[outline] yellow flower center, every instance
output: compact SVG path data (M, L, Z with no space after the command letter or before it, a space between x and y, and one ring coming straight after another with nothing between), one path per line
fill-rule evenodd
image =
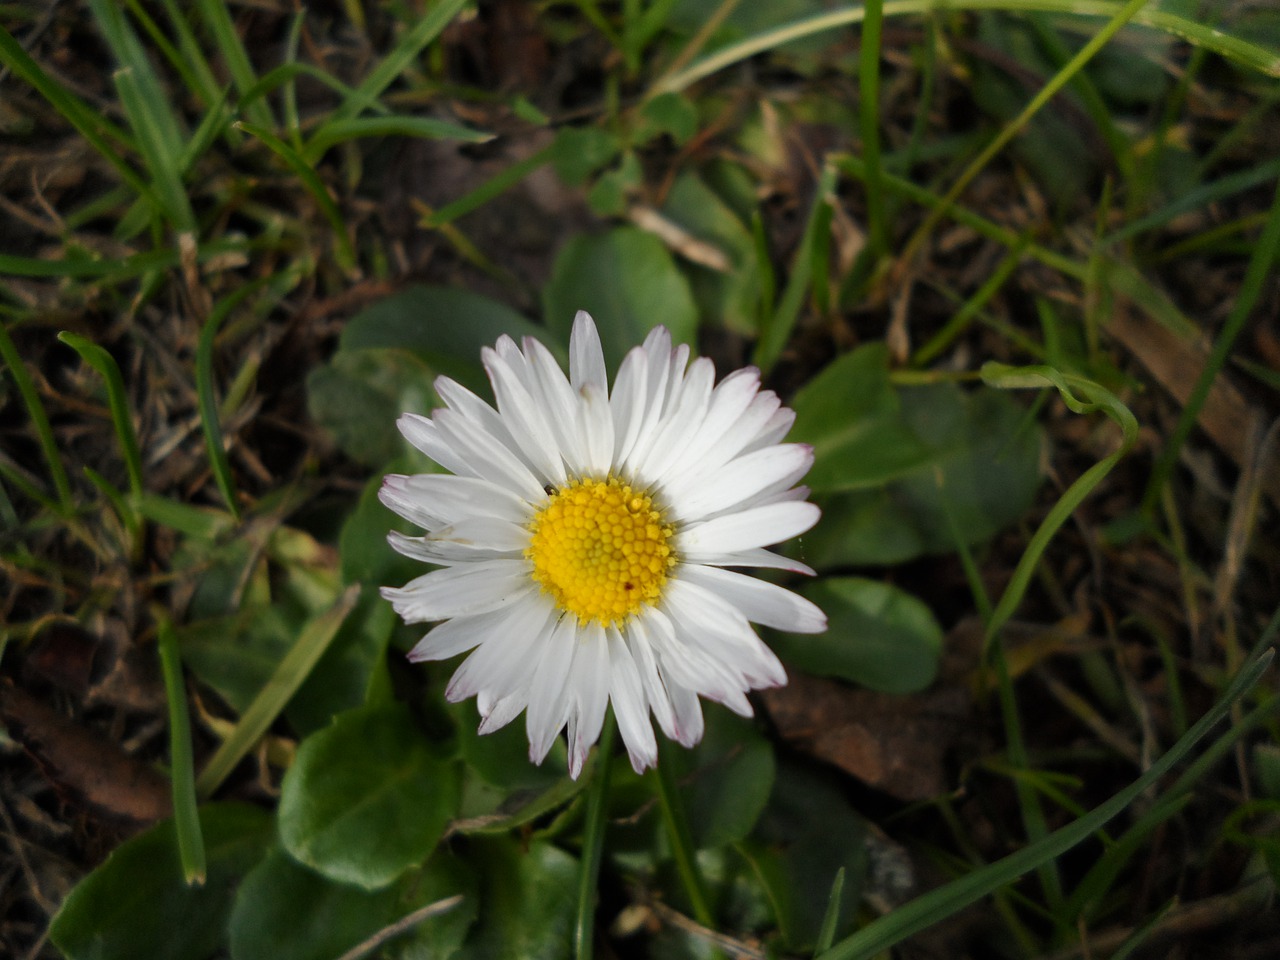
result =
M594 620L606 626L620 622L645 606L656 602L675 560L669 543L673 530L653 503L651 497L619 479L611 477L606 480L581 479L551 493L549 502L536 514L529 525L531 540L525 555L533 563L533 577L563 610L575 614L583 625Z

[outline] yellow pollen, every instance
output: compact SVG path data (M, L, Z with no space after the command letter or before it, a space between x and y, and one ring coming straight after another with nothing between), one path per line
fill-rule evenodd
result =
M616 477L605 480L581 479L552 492L549 500L530 522L531 542L524 555L533 563L533 577L562 610L575 614L582 625L594 620L606 626L619 623L642 608L657 601L675 560L669 542L673 531L649 496Z

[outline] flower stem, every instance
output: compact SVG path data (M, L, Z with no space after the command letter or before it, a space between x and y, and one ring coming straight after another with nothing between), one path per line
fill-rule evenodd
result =
M680 876L693 910L694 918L703 926L714 930L714 920L708 902L703 881L696 862L696 853L679 792L670 744L659 737L659 761L657 765L658 798Z
M603 849L605 821L605 803L607 798L615 733L615 720L611 709L607 714L596 750L592 780L588 788L587 809L579 876L577 914L575 926L575 960L589 960L593 955L594 928L599 870Z

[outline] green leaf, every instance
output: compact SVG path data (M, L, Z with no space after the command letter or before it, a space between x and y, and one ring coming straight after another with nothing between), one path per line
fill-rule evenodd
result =
M774 784L776 763L772 746L756 729L752 722L722 710L708 711L706 731L702 740L693 750L670 754L670 758L679 758L682 770L677 779L683 785L684 805L694 846L700 850L712 849L739 841L749 834L764 809Z
M836 936L848 932L857 918L858 908L868 864L863 839L867 826L834 784L806 768L784 762L757 829L741 849L757 874L774 908L776 921L790 951L801 951L817 942L829 913L837 915ZM842 869L845 877L834 907L831 902L834 881Z
M806 561L820 567L900 563L926 553L948 553L960 543L973 544L987 539L1025 514L1032 504L1040 481L1039 460L1042 434L1023 408L1000 391L987 389L965 392L950 384L907 389L900 392L901 422L928 456L914 471L877 490L857 490L823 499L824 519L803 541Z
M541 340L558 355L564 355L553 342L548 342L547 332L507 306L483 296L462 289L414 285L376 303L359 313L347 323L340 341L340 350L386 348L406 350L420 358L436 373L447 374L477 392L487 392L487 381L480 363L481 348L492 344L504 333L518 340L524 336L533 336Z
M427 870L396 885L374 892L334 882L296 862L277 847L246 877L237 894L229 925L230 950L233 960L332 960L420 907L462 893L465 902L415 925L412 943L445 948L459 943L475 917L475 880L461 863L446 856L433 858ZM392 941L404 951L409 944Z
M820 960L866 960L880 955L908 937L934 925L1064 853L1095 833L1155 786L1229 711L1257 682L1274 657L1269 650L1242 668L1222 697L1173 747L1154 762L1141 777L1094 809L1034 843L918 897L870 923L820 956Z
M406 707L395 705L353 710L338 716L331 725L303 741L283 783L279 814L281 838L290 855L332 879L372 890L387 886L408 869L424 861L443 834L444 827L457 808L459 781L456 765L438 758Z
M121 845L69 894L51 923L50 940L70 960L203 960L221 946L236 883L261 856L273 833L271 817L257 808L239 804L217 804L200 809L200 822L206 849L207 880L203 886L190 887L183 884L173 821L166 821Z
M816 460L805 481L816 492L851 490L879 485L920 467L931 459L931 451L899 417L899 401L888 380L888 348L879 342L866 345L833 361L796 395L793 405L797 419L788 439L812 444Z
M689 286L668 251L655 236L632 227L618 227L600 235L574 237L560 251L543 295L543 309L548 325L566 342L577 310L587 310L597 323L608 364L615 368L629 349L640 343L652 328L665 324L676 342L694 343L699 318Z
M629 197L637 190L643 179L643 171L638 158L635 153L628 151L618 166L603 173L599 176L588 192L587 199L591 210L599 217L623 216L627 210Z
M543 791L567 780L567 763L563 740L557 740L541 766L528 762L529 742L523 721L518 719L495 731L483 735L478 732L479 716L473 701L465 701L448 708L457 723L459 751L470 770L492 785L507 791Z
M309 675L347 617L358 598L359 588L350 587L325 611L307 621L259 691L243 711L235 727L206 763L196 783L198 795L206 798L212 794L236 765L262 737Z
M609 164L620 151L620 145L613 135L598 127L564 127L558 133L553 145L552 163L561 180L570 186L582 186L594 172Z
M450 960L561 960L569 955L576 903L577 860L548 844L537 842L524 846L508 838L478 839L473 840L483 873L480 917L463 949Z
M701 315L715 318L727 328L746 335L755 334L762 292L755 241L751 232L732 207L713 189L696 174L687 171L678 177L669 192L662 214L696 237L709 243L727 256L730 268L726 273L693 263L686 263L684 267Z
M236 898L228 929L232 960L328 960L345 952L395 919L398 913L399 892L394 886L375 892L335 883L297 863L276 847L246 876Z
M656 96L645 103L641 111L642 124L637 132L637 140L642 142L658 135L667 134L678 144L683 144L697 131L698 115L696 106L692 101L678 93L664 93Z
M392 529L418 536L422 531L399 517L381 503L377 497L383 481L382 475L375 475L367 483L355 508L350 511L339 535L340 570L344 583L399 586L425 571L421 562L406 558L392 549L386 539ZM422 473L436 466L424 458L418 463L406 459L388 462L384 468L387 473Z
M431 386L435 374L418 356L405 350L363 349L359 350L339 350L327 364L313 369L307 376L308 411L313 420L331 433L341 451L365 467L376 468L404 452L405 444L396 426L397 419L404 412L427 413L437 403Z
M800 592L821 607L830 618L827 633L810 637L783 633L775 634L771 644L782 659L806 672L845 679L885 693L908 693L926 688L936 676L944 634L929 608L914 596L888 583L855 577L828 578L801 588Z

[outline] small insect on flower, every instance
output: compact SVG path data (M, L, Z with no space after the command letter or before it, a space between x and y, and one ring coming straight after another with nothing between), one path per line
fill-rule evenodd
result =
M711 360L695 359L660 326L624 358L611 393L595 322L580 311L572 329L568 379L545 346L527 337L522 348L505 336L481 355L496 397L496 409L447 377L435 382L446 407L427 417L405 413L397 424L410 443L452 474L387 475L380 493L383 504L428 532L423 537L389 535L396 551L440 567L383 594L407 623L440 621L408 655L414 661L447 659L471 649L446 689L451 702L476 696L483 734L498 729L525 710L531 761L539 764L567 724L569 772L577 778L611 701L619 729L637 773L658 761L650 713L668 737L691 747L704 733L700 695L749 717L748 690L784 685L785 671L750 623L805 633L825 631L827 618L814 604L781 587L727 568L775 568L812 575L807 566L763 549L809 530L820 516L805 487L794 486L813 463L810 446L781 443L795 417L748 367L716 382Z

